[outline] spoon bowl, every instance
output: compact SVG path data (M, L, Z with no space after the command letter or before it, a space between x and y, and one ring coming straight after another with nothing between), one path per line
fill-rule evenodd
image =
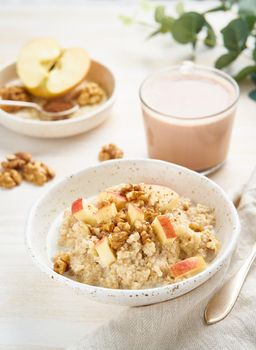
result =
M7 100L0 100L0 106L15 106L19 107L32 108L36 110L41 113L41 118L44 120L59 120L64 119L73 113L77 112L79 110L79 106L75 105L71 108L58 112L49 112L43 109L39 104L32 102L17 101Z

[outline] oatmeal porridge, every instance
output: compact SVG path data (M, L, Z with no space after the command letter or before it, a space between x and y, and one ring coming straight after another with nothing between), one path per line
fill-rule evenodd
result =
M215 215L213 209L199 203L194 203L188 198L184 198L168 187L140 183L142 184L123 184L107 189L99 194L95 200L91 201L80 198L73 202L70 209L65 211L59 234L58 251L53 259L54 271L72 278L82 283L109 288L122 289L134 289L149 288L173 283L192 276L204 270L209 262L216 256L220 247L220 242L215 235Z

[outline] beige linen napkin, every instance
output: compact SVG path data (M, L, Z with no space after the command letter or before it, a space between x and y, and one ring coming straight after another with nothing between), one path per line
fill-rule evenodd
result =
M203 322L203 315L206 304L213 293L223 281L224 272L220 271L207 282L193 291L181 297L165 302L149 306L129 308L119 316L95 330L76 345L72 346L67 350L154 350L159 349L192 350L203 349L201 350L221 349L234 350L239 349L256 350L256 267L253 265L234 308L230 315L222 321L214 325L208 326ZM230 268L227 275L229 276L237 270L243 260L248 254L254 241L256 241L256 169L243 191L238 209L241 222L241 233L239 243L231 262Z

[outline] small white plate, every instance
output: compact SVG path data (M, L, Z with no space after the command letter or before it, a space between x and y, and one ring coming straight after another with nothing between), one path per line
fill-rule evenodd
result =
M211 180L195 172L173 164L157 160L137 159L130 160L123 160L109 161L96 166L85 169L55 184L39 199L30 212L26 227L26 244L29 252L37 266L50 277L83 294L100 302L134 306L151 304L178 297L192 290L206 281L223 267L227 268L231 255L235 248L238 239L240 226L238 217L235 207L223 190ZM58 217L77 197L92 197L107 187L123 183L141 183L158 184L170 187L182 195L190 198L195 201L206 205L215 209L216 219L216 233L221 242L221 249L214 261L210 263L206 270L181 282L155 288L136 290L121 290L98 287L80 283L58 274L52 270L53 263L50 258L56 248L56 228L59 222ZM55 234L51 235L54 230Z
M115 79L113 73L104 65L96 61L92 61L90 71L89 71L86 79L99 83L108 95L108 99L98 106L90 110L84 111L79 116L65 120L55 121L43 121L23 118L14 114L8 113L1 109L0 110L0 124L11 130L24 135L41 138L58 138L71 136L83 133L96 127L106 120L110 115L111 109L115 100ZM12 81L17 80L16 67L16 63L13 63L6 66L0 70L0 88Z

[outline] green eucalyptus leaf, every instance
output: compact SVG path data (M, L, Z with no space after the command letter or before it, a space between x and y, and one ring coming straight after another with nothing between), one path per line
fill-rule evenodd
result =
M229 51L242 51L245 47L246 43L249 33L248 26L246 20L241 18L236 18L238 19L233 20L224 28L221 31L223 35L224 45Z
M252 73L250 79L251 77L252 82L256 84L256 73Z
M231 63L238 57L239 53L235 52L237 51L232 52L232 51L219 57L215 63L215 67L219 69L221 69L227 66Z
M256 102L256 89L254 90L253 90L249 93L249 97Z
M253 48L252 56L254 61L256 61L256 44L254 50Z
M241 18L243 18L247 23L248 28L250 32L252 31L255 25L256 21L256 16L252 15L242 15Z
M155 4L150 1L144 0L140 0L139 5L143 11L147 12L150 11L155 8Z
M160 29L161 33L171 32L172 31L172 27L175 20L175 19L169 16L165 16L162 20L161 24L161 28Z
M252 15L256 16L256 0L240 0L239 3L239 14L242 15Z
M119 18L124 25L128 26L132 24L133 24L134 20L132 17L123 15L120 15Z
M157 6L155 9L155 21L159 23L161 23L161 22L165 15L165 7L163 6Z
M240 81L249 75L253 74L251 73L256 73L256 65L252 66L248 66L244 68L238 73L233 77L238 81Z
M204 44L208 46L209 47L214 47L216 44L216 35L211 25L207 22L205 22L207 30L207 35L204 40Z
M194 12L187 12L182 15L172 23L172 34L175 40L181 44L185 44L190 43L195 44L197 39L197 35L202 29L205 24L205 21L204 16L198 13Z
M150 34L148 34L150 35L146 38L149 39L161 33L160 29L158 29L156 30Z
M182 15L185 11L183 2L179 1L175 7L176 12L178 15Z
M227 8L225 4L223 4L218 6L217 6L208 10L203 13L205 14L215 12L222 11L226 11L230 8Z

